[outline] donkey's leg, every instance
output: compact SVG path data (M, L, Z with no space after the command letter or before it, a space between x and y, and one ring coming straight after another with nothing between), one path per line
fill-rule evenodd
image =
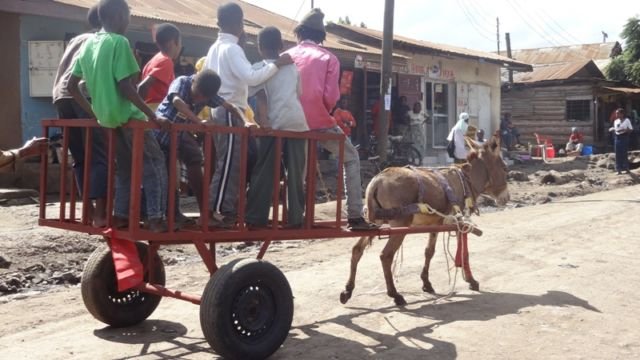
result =
M357 269L358 264L360 260L367 245L371 243L373 237L361 237L353 247L352 250L352 254L349 278L345 287L345 289L340 295L340 302L345 305L351 297L353 291L355 287L355 280Z
M403 296L398 293L395 287L393 278L392 269L391 269L394 256L404 240L405 235L392 235L382 251L380 258L381 259L384 276L387 288L387 292L388 296L393 298L396 305L406 305L406 302Z
M475 280L471 271L469 260L468 239L467 240L468 234L464 233L457 233L458 243L458 247L456 255L456 266L462 267L463 271L463 277L465 281L469 284L469 289L476 291L479 291L479 284L477 280Z
M430 263L434 255L437 239L438 233L430 233L429 236L429 241L427 246L425 249L425 263L421 274L421 278L423 282L423 286L422 290L432 294L436 294L429 280L429 271Z

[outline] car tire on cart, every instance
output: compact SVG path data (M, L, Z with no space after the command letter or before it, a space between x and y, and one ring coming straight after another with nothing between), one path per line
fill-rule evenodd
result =
M144 293L134 289L118 293L117 286L117 281L111 251L108 246L104 245L97 248L88 259L82 275L81 286L82 297L86 308L97 320L114 327L124 327L134 325L143 321L153 313L161 300L161 296ZM154 262L154 284L165 285L165 273L164 266L159 256L156 254ZM145 281L148 281L147 261L148 253L148 246L140 242L136 242L137 249L144 268Z
M274 265L266 261L253 259L239 259L222 266L211 278L205 287L200 308L200 322L205 337L212 348L217 354L229 359L264 359L277 351L284 342L289 333L293 317L293 295L289 284L283 273Z

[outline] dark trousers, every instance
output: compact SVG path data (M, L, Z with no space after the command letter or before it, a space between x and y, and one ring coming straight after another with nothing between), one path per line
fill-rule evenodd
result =
M629 139L629 135L616 135L615 140L616 169L618 172L622 171L626 171L630 169L629 166L628 155Z
M107 194L107 152L104 132L102 128L92 128L91 163L90 162L89 199L106 198ZM73 168L79 192L82 193L82 189L84 177L85 149L86 129L80 128L69 128L69 150L74 160ZM91 117L72 99L60 99L54 104L60 119L86 119Z
M246 222L251 224L260 226L267 225L270 206L271 208L274 183L274 174L276 153L275 148L276 139L271 137L262 137L258 139L257 158L252 174L248 196L246 216ZM283 144L284 157L282 157L287 175L288 225L302 225L305 201L303 184L306 158L306 139L284 139Z

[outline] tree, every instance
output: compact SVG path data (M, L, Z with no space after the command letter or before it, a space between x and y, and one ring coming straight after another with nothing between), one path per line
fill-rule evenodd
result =
M346 25L350 25L352 24L349 18L349 16L347 16L343 19L342 17L339 17L338 22L338 24Z
M614 58L606 70L607 77L611 80L618 81L627 81L640 86L640 17L637 16L629 19L623 28L621 36L625 41L626 46L622 54Z
M361 28L365 28L366 30L367 27L365 23L363 22L361 22L360 25Z

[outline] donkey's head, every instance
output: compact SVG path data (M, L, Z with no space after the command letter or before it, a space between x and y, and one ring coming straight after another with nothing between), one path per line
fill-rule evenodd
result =
M501 205L505 205L510 197L507 185L507 167L501 155L500 136L497 132L485 143L470 153L467 159L470 165L469 174L473 188L476 192L488 195L494 198Z

